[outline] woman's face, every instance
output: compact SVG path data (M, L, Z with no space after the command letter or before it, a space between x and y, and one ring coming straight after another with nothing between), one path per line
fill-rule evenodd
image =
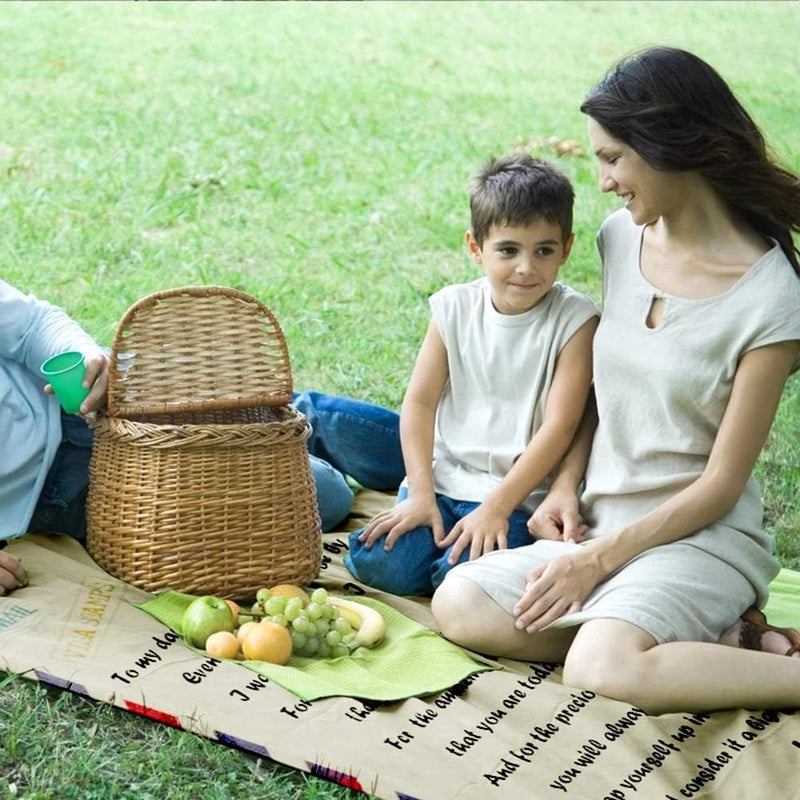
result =
M683 182L678 179L678 173L655 170L630 146L613 136L598 122L589 118L589 138L599 165L599 185L602 192L613 192L625 201L625 207L631 214L634 222L638 225L650 224L680 205Z

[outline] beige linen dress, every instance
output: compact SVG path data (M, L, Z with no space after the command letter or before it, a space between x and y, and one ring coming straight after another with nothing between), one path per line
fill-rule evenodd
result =
M800 280L777 244L765 254L725 293L702 300L685 299L659 291L640 272L642 230L623 209L608 217L597 237L603 263L604 307L594 343L595 385L599 417L581 501L582 514L590 529L586 538L600 537L641 517L696 480L703 472L728 402L739 359L749 350L783 341L800 340ZM634 623L659 641L715 641L749 605L765 603L768 584L780 568L772 555L772 540L762 529L763 512L758 484L752 476L734 509L712 524L676 542L647 550L596 587L579 612L560 618L552 627L568 627L595 618L615 618ZM525 572L582 545L539 540L532 545L510 551L497 551L455 568L452 573L475 581L510 614L523 589ZM646 321L654 296L664 299L664 313L659 326L650 329Z

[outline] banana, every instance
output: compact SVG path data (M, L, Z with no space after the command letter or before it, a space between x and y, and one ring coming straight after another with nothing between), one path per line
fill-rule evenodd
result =
M361 613L356 611L351 608L333 602L329 595L329 602L337 607L339 611L339 616L346 620L354 630L358 630L361 626L362 622L362 618Z
M354 648L361 646L369 648L376 646L383 639L385 632L385 622L381 614L376 610L363 604L342 598L329 595L328 602L339 609L340 616L346 620L357 632L353 641Z

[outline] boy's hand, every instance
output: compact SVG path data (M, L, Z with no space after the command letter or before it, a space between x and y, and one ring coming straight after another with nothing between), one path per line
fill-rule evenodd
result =
M28 578L18 559L5 553L0 550L0 596L9 593L15 589L26 586L28 582Z
M530 518L527 526L531 535L539 539L546 539L579 543L584 540L584 534L588 530L588 526L582 523L580 517L578 499L574 493L550 492Z
M484 554L496 549L507 549L507 534L509 525L507 516L492 509L482 504L456 523L447 536L438 545L443 548L454 545L448 559L448 564L455 565L466 548L470 548L469 560L474 560Z
M390 551L395 541L404 534L418 527L427 526L432 528L434 540L437 544L444 538L444 529L441 516L434 496L429 500L419 500L409 495L392 509L383 512L372 519L359 537L359 541L363 543L366 549L370 549L378 539L385 535L384 550Z

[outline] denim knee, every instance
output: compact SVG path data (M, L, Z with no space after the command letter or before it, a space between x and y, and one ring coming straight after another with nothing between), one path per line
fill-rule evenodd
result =
M328 462L337 470L352 477L364 487L384 491L396 488L405 474L399 436L399 416L394 412L379 406L350 398L309 391L293 394L293 404L308 420L313 431L308 441L309 453Z
M400 596L411 595L430 596L433 591L430 577L431 563L435 555L440 555L441 551L435 546L430 528L419 528L405 534L396 541L392 550L388 552L384 550L382 540L373 544L372 548L368 549L357 539L362 531L351 533L349 539L349 551L344 560L346 566L358 580L383 591Z
M351 510L354 494L343 475L326 462L313 456L309 456L312 475L315 485L318 508L323 532L329 531L345 519Z
M508 549L512 549L532 544L535 540L527 528L527 522L531 515L529 511L519 508L513 512L509 518L509 529L507 535L507 541Z
M524 546L532 543L533 539L530 535L527 528L527 521L529 517L529 513L521 509L516 509L509 518L509 529L507 533L507 548L511 549ZM444 551L439 558L434 561L431 568L431 580L434 591L442 583L448 572L456 566L469 560L470 548L466 547L461 553L457 564L450 565L448 559L453 549L452 545ZM443 508L440 503L440 511Z
M442 582L446 576L457 564L450 564L448 560L451 553L452 547L444 551L441 555L432 565L431 570L431 579L432 589L435 591ZM463 563L469 559L469 548L466 548L461 554L457 563Z

